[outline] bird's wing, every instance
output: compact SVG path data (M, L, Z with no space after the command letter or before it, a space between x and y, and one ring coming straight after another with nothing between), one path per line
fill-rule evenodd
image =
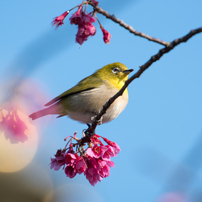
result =
M102 84L102 80L98 77L94 76L90 75L92 76L87 77L82 80L76 85L70 89L61 94L50 101L46 104L45 105L45 106L49 106L71 95L79 93L85 91L91 90L101 85Z

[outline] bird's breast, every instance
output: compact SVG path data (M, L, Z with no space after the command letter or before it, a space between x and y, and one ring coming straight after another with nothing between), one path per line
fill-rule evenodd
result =
M91 123L91 117L92 117L98 114L102 109L104 104L113 96L118 92L118 89L114 88L110 88L110 87L106 85L102 85L100 86L90 90L77 93L70 96L63 102L64 107L66 110L66 114L71 118L80 122L85 123ZM102 123L105 123L111 121L117 117L124 109L126 106L128 102L128 93L126 88L122 96L118 97L108 109L102 120Z

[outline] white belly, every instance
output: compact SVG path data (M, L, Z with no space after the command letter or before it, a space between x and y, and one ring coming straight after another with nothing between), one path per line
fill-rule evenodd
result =
M106 89L103 84L103 86L87 91L85 91L81 93L69 96L66 103L67 114L71 119L76 120L83 123L92 123L92 122L91 118L98 114L102 109L103 105L114 95L118 92L118 88L117 90L112 90ZM117 117L124 109L126 106L128 102L128 94L126 90L123 95L117 98L112 105L108 108L107 112L103 116L102 123L105 123L111 121Z

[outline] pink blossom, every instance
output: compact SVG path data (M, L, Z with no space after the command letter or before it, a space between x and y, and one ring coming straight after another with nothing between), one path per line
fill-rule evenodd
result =
M64 165L62 161L62 163L55 158L51 158L51 164L50 168L55 170L56 171L60 169L62 165L63 166Z
M94 186L96 183L97 185L97 182L102 180L102 179L95 169L96 168L92 167L88 169L87 169L85 173L86 176L87 177L85 178L89 180L90 184Z
M103 178L110 176L109 175L109 171L110 169L106 162L107 161L98 160L97 166L98 164L97 168L99 175Z
M90 23L86 23L88 24L85 24L84 28L85 26L85 34L87 37L90 36L94 36L96 32L96 29L94 25Z
M77 34L76 35L76 42L80 44L81 45L87 40L89 36L94 36L96 32L96 28L90 23L88 23L84 25L79 25Z
M108 162L101 159L99 159L91 158L90 161L87 161L91 163L88 163L94 167L94 169L92 169L94 175L99 176L100 179L104 178L109 176L109 172L111 165L110 163L106 163Z
M69 18L71 24L79 25L83 25L82 26L88 23L94 23L96 21L94 17L90 14L85 14L85 13L82 8L83 6L84 5L80 5L78 9L70 18L70 20Z
M67 177L72 178L76 176L77 172L74 164L70 164L68 165L67 165L65 169L65 173Z
M112 158L110 157L117 156L114 151L114 150L111 146L107 145L104 147L107 148L107 149L103 155L102 158L103 160L108 161Z
M91 157L98 158L102 156L105 152L107 149L105 146L101 146L95 145L94 147L88 148L86 154L87 154Z
M118 154L121 150L119 146L114 142L111 141L106 138L103 137L103 140L109 145L110 145L115 153L116 154Z
M61 151L63 150L58 150L55 156L55 158L51 158L51 169L53 169L57 171L58 170L63 166L65 165L65 161L64 156L65 154Z
M103 145L103 143L102 143L100 139L99 141L99 138L100 136L96 134L94 134L91 138L91 142L94 144L98 144Z
M68 15L69 11L64 12L62 15L61 15L57 17L56 16L52 22L52 25L55 26L57 27L55 28L57 28L63 24L64 24L63 21L67 15Z
M76 42L80 44L81 45L87 40L89 36L94 36L96 32L96 28L95 27L92 23L96 22L95 21L95 19L92 14L88 13L89 14L85 14L85 13L82 8L83 8L83 5L80 5L78 9L70 18L70 23L73 24L78 25L78 31L76 35Z
M82 19L81 19L83 24L90 23L94 23L96 21L94 17L89 13L90 14L85 14L85 13L82 9L81 11L82 15Z
M76 169L77 173L81 174L81 173L85 172L86 168L86 165L84 160L83 157L80 157L78 156L76 164Z
M109 44L110 42L110 40L111 36L109 32L102 27L101 28L101 29L103 33L103 38L104 42Z
M115 165L113 161L108 161L106 162L109 167L115 167Z
M82 15L81 10L82 10L82 6L83 5L79 6L78 10L69 18L71 24L73 24L77 25L81 24Z
M85 41L86 41L88 37L88 36L85 35L85 27L83 26L79 26L78 31L76 35L76 42L80 44L81 46L84 42Z
M110 176L110 167L115 167L113 162L111 161L111 157L115 156L120 150L119 146L116 143L98 135L95 135L91 138L89 146L85 151L83 147L83 144L79 144L78 137L77 139L75 134L74 137L68 137L71 138L69 142L63 150L58 150L55 156L55 158L51 159L51 168L54 168L54 170L59 170L61 166L64 166L64 170L67 177L71 178L75 177L77 173L81 175L83 172L90 184L94 186L96 184L104 178ZM99 138L103 138L103 139L108 145L104 145ZM77 142L76 144L72 144L72 139L76 140ZM65 148L69 145L68 149Z
M66 153L64 159L65 159L65 163L68 165L71 165L75 163L76 161L76 154L68 153Z
M5 117L2 112L2 110L5 108L0 109L1 115L0 113L0 118L2 118L2 120L0 123L0 129L5 131L5 135L6 139L10 139L10 141L11 143L24 142L28 139L27 135L25 133L28 128L27 127L25 123L19 116L17 112L17 109L12 108L11 109L9 105L8 108L9 108L7 111L8 113Z
M92 161L90 160L88 160L87 163L88 170L87 168L85 172L84 173L84 174L91 184L91 185L95 186L93 185L97 184L97 182L102 180L102 178L98 173L96 169L93 165L93 164L96 164L94 163L92 164ZM94 161L96 162L95 158Z

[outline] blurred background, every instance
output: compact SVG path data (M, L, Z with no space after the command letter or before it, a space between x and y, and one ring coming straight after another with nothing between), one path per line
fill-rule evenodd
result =
M65 117L58 119L54 116L48 116L32 122L27 116L31 113L42 108L45 103L76 84L80 80L107 64L119 61L135 71L163 46L133 35L115 23L98 14L96 14L105 29L109 31L112 36L110 44L104 44L101 31L96 21L95 25L97 29L96 35L89 39L81 46L75 42L77 27L69 23L69 18L76 10L69 14L64 21L64 25L56 30L50 25L53 18L82 2L77 0L71 1L62 0L58 2L51 0L20 1L1 0L0 13L1 28L0 37L0 165L0 202L22 202L27 201L46 202L109 201L169 202L202 202L202 106L202 78L202 34L198 34L185 43L181 44L154 64L129 86L129 104L121 115L112 122L97 127L97 134L116 142L121 148L120 154L112 159L115 163L115 168L111 169L109 177L92 187L82 174L72 179L66 177L63 170L55 171L50 169L50 159L55 154L57 149L64 148L65 144L64 138L78 130L78 137L82 135L82 131L86 126ZM192 29L200 27L202 16L201 12L202 0L187 1L173 0L168 1L154 0L130 0L126 1L114 0L109 1L101 0L98 5L137 30L166 41L170 41L185 35Z

